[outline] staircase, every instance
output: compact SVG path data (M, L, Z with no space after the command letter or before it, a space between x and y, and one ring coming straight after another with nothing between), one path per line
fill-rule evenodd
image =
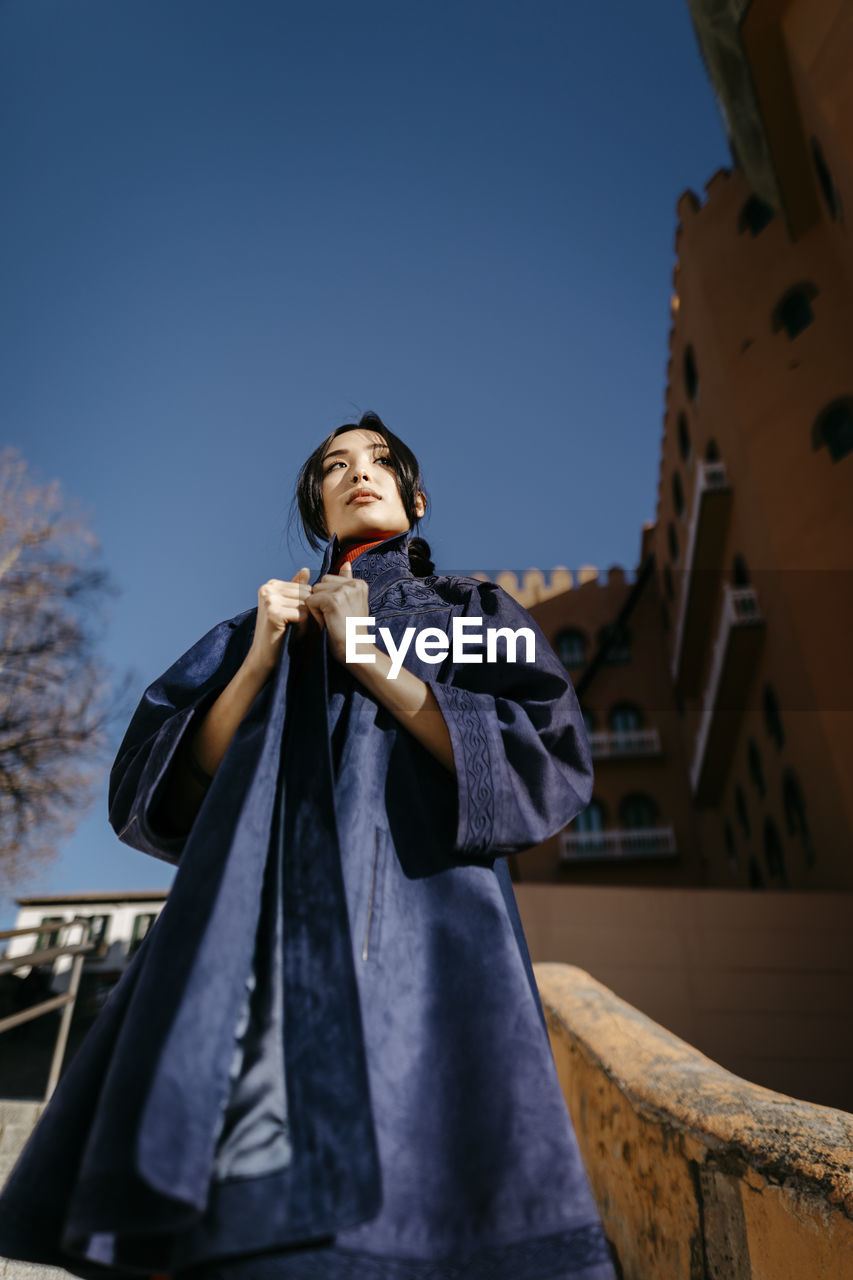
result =
M535 965L557 1069L596 1200L623 1280L853 1280L853 1115L781 1095L733 1075L657 1024L580 969L564 964ZM45 1104L0 1100L0 1184L6 1178ZM54 1268L0 1259L0 1280L60 1280L69 1273Z
M0 1100L0 1185L4 1182L44 1108L45 1103L37 1102ZM61 1280L69 1274L56 1268L0 1258L0 1280Z
M853 1115L779 1094L733 1075L613 994L584 971L565 964L537 964L535 970L560 1079L608 1239L616 1253L622 1280L853 1280Z

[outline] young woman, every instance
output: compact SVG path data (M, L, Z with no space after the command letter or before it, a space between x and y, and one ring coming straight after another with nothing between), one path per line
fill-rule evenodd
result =
M321 574L265 583L256 608L214 628L146 692L120 749L111 780L111 820L122 840L179 866L166 905L74 1060L0 1197L0 1253L60 1265L80 1276L130 1277L156 1272L186 1280L547 1280L613 1280L609 1256L558 1084L504 857L547 838L588 803L593 773L582 719L568 674L526 612L491 582L433 574L426 544L410 535L427 504L417 460L372 413L333 432L308 459L298 479L298 504L309 542L327 542Z

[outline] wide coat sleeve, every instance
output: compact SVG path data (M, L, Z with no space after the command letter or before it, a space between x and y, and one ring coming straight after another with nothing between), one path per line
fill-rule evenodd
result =
M109 820L120 839L133 847L171 863L178 864L188 834L173 830L162 812L161 804L170 768L177 753L224 687L230 682L249 650L257 612L254 608L211 629L146 690L134 714L118 752L109 779Z
M586 807L592 795L593 769L589 743L580 707L567 671L530 615L499 586L478 582L458 616L483 618L482 641L468 635L465 654L483 661L452 662L446 679L431 684L451 737L457 780L457 814L455 854L486 859L521 850L543 841L564 827ZM497 661L487 662L486 628L530 629L536 642L534 660L527 663L524 636L519 639L515 662L510 662L503 640L497 639Z

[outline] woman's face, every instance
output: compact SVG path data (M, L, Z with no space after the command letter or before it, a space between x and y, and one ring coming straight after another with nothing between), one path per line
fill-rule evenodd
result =
M323 459L322 494L326 526L330 536L336 533L340 543L351 540L362 541L405 532L410 526L400 495L394 470L387 444L377 432L356 428L334 437ZM416 512L419 517L425 512L423 497L419 493L416 503Z

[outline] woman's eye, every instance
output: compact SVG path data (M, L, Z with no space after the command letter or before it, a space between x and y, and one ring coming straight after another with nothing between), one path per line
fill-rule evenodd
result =
M333 470L337 467L345 465L342 461L338 460L324 468L323 475L328 475Z
M384 455L377 458L376 461L379 462L384 463L393 468L393 461L390 455Z

